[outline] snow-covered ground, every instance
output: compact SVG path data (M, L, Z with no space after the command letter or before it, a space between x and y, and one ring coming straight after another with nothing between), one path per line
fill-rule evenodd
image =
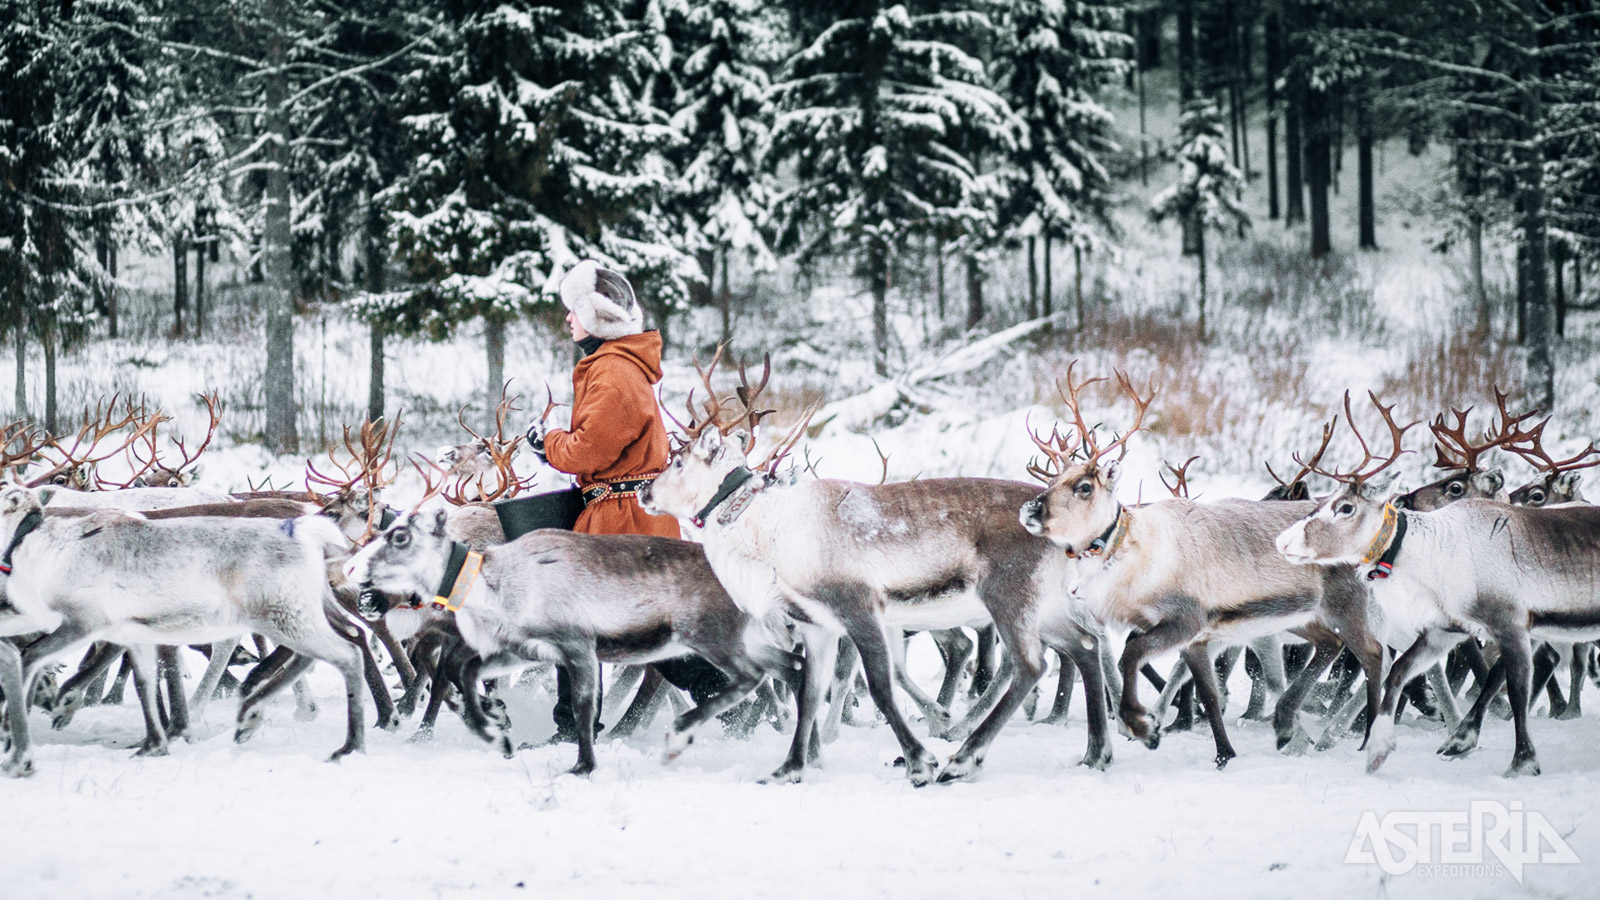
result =
M408 733L369 732L369 752L334 765L321 760L342 740L341 696L330 671L313 677L321 709L315 722L296 723L288 696L270 708L265 726L243 747L231 743L232 700L213 703L194 743L176 743L167 759L129 758L143 731L135 706L87 709L62 733L35 714L37 776L0 784L10 835L0 846L0 896L22 900L65 898L489 897L560 896L664 898L827 897L1435 897L1439 898L1594 897L1593 864L1600 859L1600 813L1595 812L1600 717L1532 723L1546 774L1514 781L1500 777L1510 757L1511 726L1492 717L1476 754L1448 763L1431 752L1443 737L1435 726L1401 724L1399 749L1379 775L1367 776L1353 739L1326 753L1295 757L1275 753L1268 725L1236 722L1229 727L1241 755L1220 773L1211 766L1212 744L1206 731L1167 736L1157 751L1116 739L1114 764L1102 774L1075 765L1086 740L1081 714L1064 727L1015 721L996 742L981 777L972 783L914 789L905 781L888 727L846 727L806 784L776 787L757 783L783 756L787 740L765 726L748 742L708 732L671 766L660 763L661 718L633 738L599 745L599 770L589 779L562 774L575 758L572 746L538 747L502 760L446 712L432 745L407 745ZM1385 874L1376 864L1345 862L1364 813L1467 811L1472 800L1514 804L1545 817L1581 861L1575 865L1529 865L1520 884L1509 875ZM509 692L518 740L539 740L550 730L548 693L536 684ZM929 652L913 655L913 667L927 670ZM937 740L930 745L944 757L956 747Z

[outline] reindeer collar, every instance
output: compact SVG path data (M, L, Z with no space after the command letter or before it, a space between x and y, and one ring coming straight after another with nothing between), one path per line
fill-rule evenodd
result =
M716 492L705 506L701 508L691 520L696 527L704 527L707 519L714 510L725 502L756 476L751 469L741 465L727 474ZM730 524L750 501L745 498L742 504L737 504L737 509L730 508L724 515L718 517L719 524ZM753 491L747 496L753 496Z
M1368 580L1381 580L1389 578L1392 573L1393 565L1399 554L1407 528L1406 516L1392 503L1386 503L1383 509L1383 522L1359 565L1373 567L1366 576Z
M429 600L393 606L397 609L417 610L431 604L454 613L460 609L481 575L483 554L469 549L465 544L453 541L444 574L434 596ZM364 593L371 589L364 587Z
M1121 547L1131 524L1131 512L1119 504L1117 516L1107 530L1088 544L1086 548L1080 551L1075 551L1069 547L1064 551L1069 558L1102 558L1108 562Z
M15 530L11 540L0 559L0 574L9 576L12 571L12 560L13 554L20 546L23 540L43 523L43 515L40 510L35 509L25 514Z

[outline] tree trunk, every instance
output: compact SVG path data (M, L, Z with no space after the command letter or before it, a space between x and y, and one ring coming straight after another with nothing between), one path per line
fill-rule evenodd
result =
M1304 169L1306 146L1305 129L1307 90L1303 71L1288 79L1285 115L1286 197L1284 222L1287 227L1305 222L1304 189ZM1283 51L1279 60L1280 66L1287 67L1292 63L1293 42L1299 26L1298 5L1297 0L1286 0L1283 4Z
M195 246L194 289L194 311L195 333L197 337L203 337L205 325L206 283L205 276L207 247L202 243Z
M871 291L873 296L873 363L875 373L881 377L888 378L888 351L889 339L887 305L887 296L889 275L887 249L875 243L868 250L868 267Z
M1161 64L1161 52L1160 34L1161 28L1161 10L1153 6L1135 13L1138 32L1139 68L1144 69L1158 68Z
M1329 210L1330 150L1330 135L1328 118L1326 114L1327 95L1320 93L1308 94L1306 149L1306 164L1309 180L1311 239L1310 256L1315 259L1325 256L1331 251L1331 240Z
M185 236L179 235L174 238L173 251L173 259L175 280L174 285L174 337L183 338L186 333L184 317L188 299L187 261L189 244Z
M1178 74L1180 103L1186 103L1195 97L1195 40L1193 0L1178 0L1177 7L1178 39Z
M488 378L486 400L486 427L492 431L495 426L495 411L500 399L505 382L504 375L505 341L505 322L497 316L490 316L485 318L485 340Z
M1551 271L1554 294L1555 332L1557 338L1564 338L1567 301L1565 289L1565 275L1566 259L1565 244L1558 241L1550 244Z
M1207 339L1206 303L1207 299L1207 273L1206 256L1204 246L1204 229L1200 233L1199 241L1200 245L1197 255L1198 262L1199 288L1198 318L1199 328L1199 339L1203 344Z
M377 205L369 200L364 243L364 265L368 292L375 295L382 294L386 289L386 255L384 251L384 223ZM368 421L377 422L385 416L385 324L380 316L374 315L369 320L369 380Z
M1523 204L1522 242L1526 248L1526 288L1528 344L1527 370L1529 402L1538 409L1555 409L1554 379L1555 375L1554 345L1555 329L1547 292L1547 226L1544 209L1543 164L1543 149L1537 139L1542 130L1542 99L1538 85L1532 81L1539 73L1530 71L1522 86L1522 119L1525 130L1521 172Z
M42 317L41 337L43 350L45 373L45 431L51 435L60 435L58 425L57 386L57 332L54 313L48 306L53 297L46 297L46 307ZM50 280L51 276L46 276L46 282Z
M262 239L263 270L268 284L266 334L266 369L264 375L265 412L264 437L267 449L276 455L299 451L295 389L294 328L294 284L291 255L289 162L288 153L289 133L284 41L282 34L275 31L268 39L266 90L267 126L274 135L265 152L271 167L268 171ZM279 0L268 5L271 21L284 21L283 3Z
M108 270L111 280L107 287L107 298L109 329L109 337L114 339L119 336L119 298L116 281L118 270L118 250L116 243L108 243Z
M936 281L937 317L942 331L946 312L946 292L943 242L936 242Z
M1375 225L1375 210L1373 156L1374 137L1371 125L1369 110L1370 97L1359 97L1357 102L1358 156L1358 198L1359 248L1364 249L1377 249Z
M1053 282L1052 259L1052 233L1047 229L1044 233L1042 253L1043 259L1042 315L1049 316L1053 314Z
M720 254L721 286L718 297L720 307L722 332L721 339L724 344L731 343L731 292L729 277L728 248L723 246Z
M1082 246L1075 242L1073 246L1073 250L1075 269L1074 277L1075 281L1074 288L1078 327L1081 332L1086 323L1086 315L1084 302L1083 287Z
M983 293L983 283L981 267L975 254L965 254L965 268L967 299L966 329L970 331L980 326L985 314L985 303Z
M16 415L23 419L28 418L26 380L26 310L21 301L21 290L16 292L16 317L12 330L15 354L15 363L16 373L15 378L14 401Z
M108 315L108 290L103 280L103 276L109 269L110 232L108 223L104 214L97 214L94 226L94 238L95 258L102 276L96 278L92 292L94 308L97 314L103 316Z
M1281 216L1279 195L1278 148L1278 132L1279 100L1277 92L1277 81L1281 74L1282 36L1281 18L1277 11L1269 11L1265 20L1265 64L1266 142L1269 218L1275 220Z
M1038 317L1038 276L1036 254L1036 237L1030 235L1026 241L1028 276L1028 317L1032 319Z
M1484 335L1489 333L1491 318L1491 311L1484 281L1483 218L1474 211L1469 217L1470 266L1472 275L1474 299L1477 307L1477 331Z

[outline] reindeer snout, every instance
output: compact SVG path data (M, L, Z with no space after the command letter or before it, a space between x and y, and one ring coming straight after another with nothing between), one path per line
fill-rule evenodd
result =
M1042 504L1038 497L1023 504L1020 509L1019 520L1021 525L1031 534L1038 536L1044 536L1044 530L1042 516Z
M636 498L642 509L648 512L653 512L651 505L653 480L640 487L636 492Z

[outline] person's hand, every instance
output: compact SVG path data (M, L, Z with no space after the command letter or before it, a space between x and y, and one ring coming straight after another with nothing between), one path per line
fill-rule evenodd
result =
M545 441L547 429L544 419L540 418L533 421L526 432L526 441L529 448L543 462L547 462L545 450Z

